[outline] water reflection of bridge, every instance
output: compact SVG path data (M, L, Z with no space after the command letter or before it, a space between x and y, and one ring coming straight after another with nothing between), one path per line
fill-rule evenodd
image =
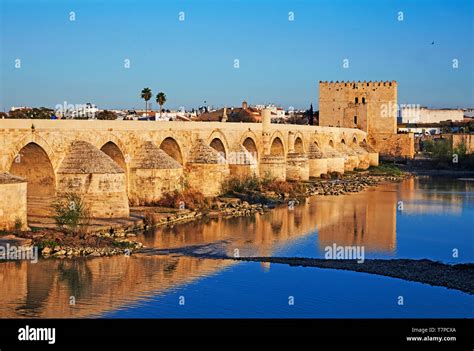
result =
M202 260L185 257L153 256L148 257L140 256L127 258L123 256L86 260L44 260L36 264L9 262L0 264L0 280L2 287L0 291L0 318L38 317L43 318L73 318L94 316L126 306L128 307L149 295L162 293L175 287L213 273L229 265L228 261ZM77 300L75 306L70 305L71 295Z
M131 257L96 258L89 260L43 260L36 264L8 262L0 264L0 282L2 286L0 293L0 317L17 317L26 316L47 318L56 317L81 317L101 314L133 303L146 296L163 293L199 278L213 274L233 264L232 262L184 257L135 255ZM272 254L278 245L286 245L318 230L318 245L321 250L327 245L365 245L366 252L375 251L393 252L396 245L396 222L397 188L394 184L377 189L341 197L319 197L311 199L305 204L290 210L285 207L253 217L232 218L227 220L215 219L159 229L154 233L145 235L141 238L147 247L171 248L227 241L227 254L232 255L237 247L241 256L250 255L268 256ZM69 306L70 296L75 296L76 306Z

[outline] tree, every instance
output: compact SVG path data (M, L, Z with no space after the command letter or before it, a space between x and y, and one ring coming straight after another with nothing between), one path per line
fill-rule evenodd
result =
M316 112L315 110L314 117L315 117L314 122L315 122L314 125L319 125L319 110L317 110Z
M50 119L54 112L52 109L50 109L43 107L39 107L41 108L35 108L19 109L12 111L9 112L9 118L16 119Z
M145 113L148 118L147 107L148 109L148 102L151 98L152 96L152 92L150 88L144 88L141 92L141 98L145 100L145 107L146 113Z
M162 116L162 106L165 104L166 100L166 96L163 92L159 92L156 97L156 101L159 105L160 107L160 120Z
M100 120L115 120L117 119L117 115L115 112L106 110L102 110L104 111L100 111L97 115L97 119Z
M314 113L312 104L311 103L310 108L308 112L309 116L308 117L309 125L314 125Z

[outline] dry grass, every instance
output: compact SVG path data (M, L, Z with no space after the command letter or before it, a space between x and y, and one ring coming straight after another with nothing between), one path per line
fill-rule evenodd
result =
M162 198L158 201L157 201L156 205L164 207L181 209L184 204L184 208L192 210L207 208L210 204L210 200L205 198L205 197L201 192L191 189L187 189L181 192L176 191L164 194Z
M241 179L239 178L232 178L226 181L223 186L223 193L228 194L233 192L242 193L247 191L270 192L281 194L287 194L294 195L301 194L306 192L306 185L303 183L282 181L273 179L266 177L262 179L254 176Z
M274 180L267 183L263 186L263 190L270 191L272 191L276 193L292 193L294 190L294 185L291 183L284 181L278 180Z

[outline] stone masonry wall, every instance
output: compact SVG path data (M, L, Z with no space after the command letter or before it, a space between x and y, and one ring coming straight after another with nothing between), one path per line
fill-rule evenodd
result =
M414 136L412 132L407 134L385 134L379 135L373 138L373 144L381 156L392 157L413 158L415 153L414 144Z
M20 183L0 184L0 230L11 230L15 229L15 224L16 220L21 221L21 228L22 230L27 228L27 182L22 182Z

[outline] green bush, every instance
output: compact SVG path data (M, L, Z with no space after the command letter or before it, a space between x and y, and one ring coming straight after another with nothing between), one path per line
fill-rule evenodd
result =
M23 222L22 222L21 218L17 217L16 219L15 217L14 227L16 231L20 231L21 230L23 226Z
M431 154L431 157L433 160L445 162L451 161L453 152L452 151L451 146L448 140L444 139L438 139L435 141L429 140L425 141L424 148L425 151Z
M395 176L399 176L403 174L402 170L399 167L394 164L381 164L381 165L374 167L375 166L370 167L370 171L375 174L379 174Z
M57 227L61 230L65 229L74 233L79 233L84 232L89 224L90 220L89 210L86 205L82 196L76 193L65 193L64 195L60 196L53 202L52 206L55 212L55 219Z
M61 245L58 242L54 240L45 240L40 242L39 241L38 246L39 250L41 251L45 248L47 247L53 249L57 246Z
M454 149L453 151L453 155L457 155L458 159L458 161L462 161L466 159L467 153L467 147L463 140L462 142L457 145Z

